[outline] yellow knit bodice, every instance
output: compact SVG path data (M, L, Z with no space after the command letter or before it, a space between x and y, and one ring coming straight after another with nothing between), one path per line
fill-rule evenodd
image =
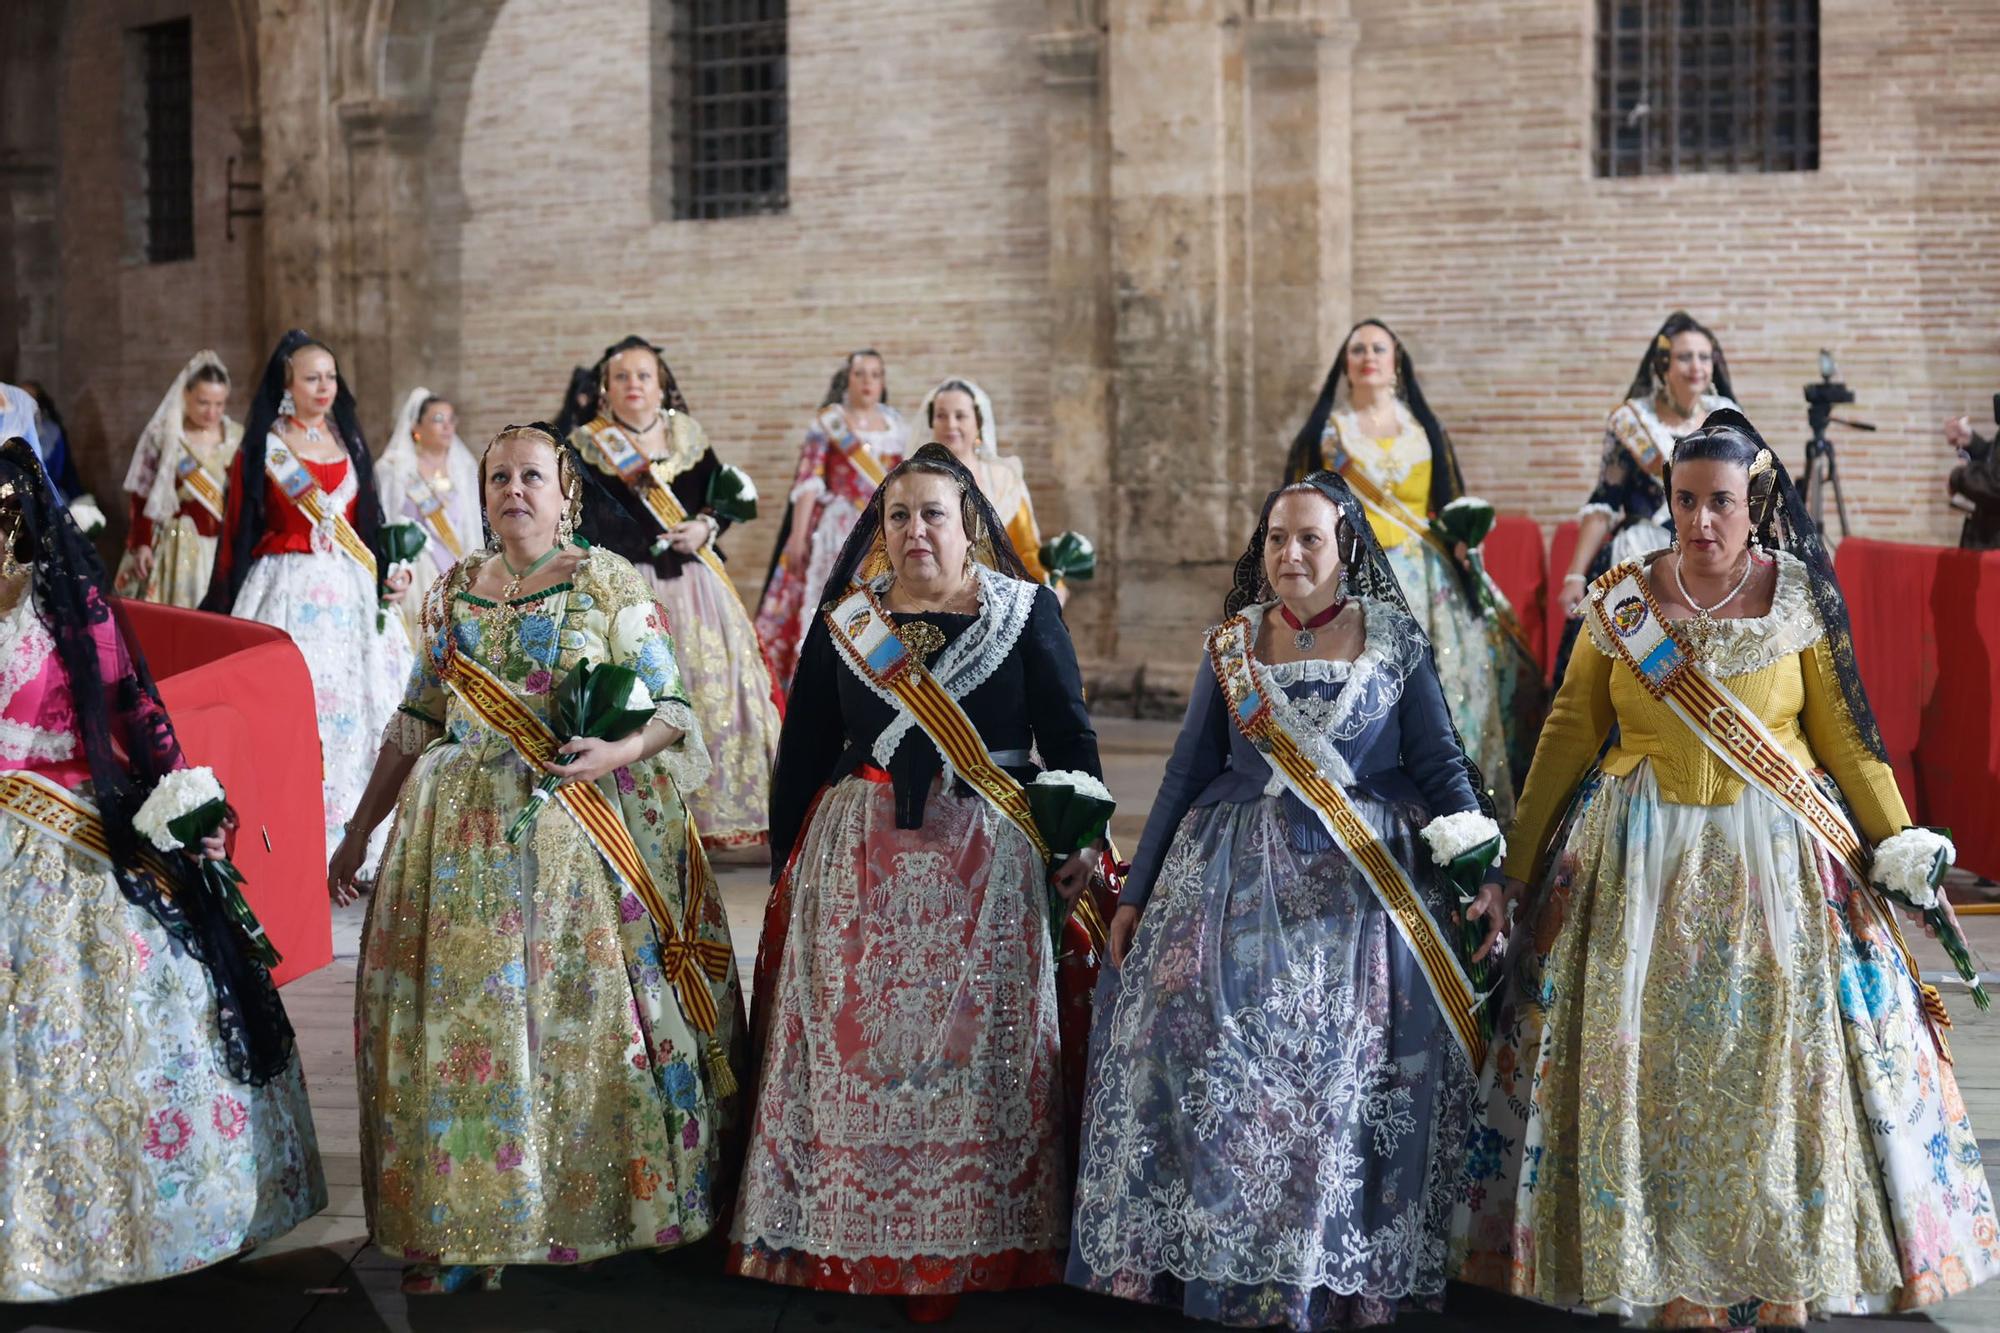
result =
M1604 649L1591 629L1594 611L1586 604L1585 624L1541 734L1511 830L1505 873L1529 881L1543 868L1547 840L1614 723L1620 734L1601 764L1607 776L1623 777L1650 761L1662 801L1685 805L1724 806L1739 800L1745 784L1664 701L1654 699L1630 670ZM1769 616L1726 622L1716 676L1804 767L1827 771L1845 796L1861 835L1871 844L1908 826L1908 813L1889 767L1864 747L1850 716L1823 634L1806 593L1804 566L1781 554L1778 586ZM1593 587L1608 589L1633 568L1623 564L1601 577Z
M1334 436L1351 461L1349 465L1364 470L1375 485L1398 501L1409 517L1421 522L1428 518L1433 467L1429 439L1408 411L1398 406L1400 433L1392 437L1363 436L1351 411L1344 408L1330 416L1326 433ZM1413 536L1405 523L1366 504L1370 525L1384 549L1398 546Z

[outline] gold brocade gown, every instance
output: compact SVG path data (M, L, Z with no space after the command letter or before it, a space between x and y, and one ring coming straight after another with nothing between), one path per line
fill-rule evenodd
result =
M405 783L364 933L356 1002L363 1183L372 1235L387 1254L445 1265L584 1262L622 1251L692 1242L712 1229L729 1174L721 1145L738 1100L710 1080L702 1039L662 970L662 938L647 910L559 801L546 804L517 847L504 837L536 779L511 744L445 687L436 666L445 648L474 657L544 720L553 688L581 662L614 662L637 670L660 705L655 717L687 734L663 753L600 780L680 927L728 946L729 931L713 892L688 921L688 849L681 793L706 779L707 754L684 692L663 613L636 571L617 555L594 549L568 582L499 607L465 591L487 553L474 554L431 588L423 618L428 641L390 740L422 754ZM711 987L721 1047L741 1063L741 1003L734 967Z
M1738 778L1615 657L1594 616L1587 616L1509 836L1508 873L1535 886L1500 1004L1471 1137L1453 1246L1463 1279L1555 1305L1617 1313L1637 1323L1676 1327L1798 1323L1836 1313L1912 1308L1964 1289L2000 1269L1993 1201L1951 1065L1941 1058L1881 898L1856 884L1783 805ZM1770 615L1722 622L1710 649L1716 677L1847 807L1870 845L1902 829L1909 819L1889 768L1860 743L1799 561L1783 554ZM1592 763L1614 723L1620 735L1599 767ZM1598 581L1606 588L1637 565L1622 565Z

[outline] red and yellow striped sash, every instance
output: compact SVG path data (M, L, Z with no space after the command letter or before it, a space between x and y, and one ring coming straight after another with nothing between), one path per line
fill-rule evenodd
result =
M176 464L176 492L184 501L198 505L220 521L225 517L225 498L221 487L199 457L189 448L183 445L183 452Z
M838 403L823 408L817 419L818 425L847 463L873 486L879 487L886 478L887 470L868 444L852 427Z
M1413 512L1393 493L1383 490L1357 461L1343 449L1338 454L1340 475L1366 506L1379 512L1421 540L1449 564L1457 565L1456 555L1438 536L1428 522ZM1537 657L1524 629L1505 597L1482 570L1479 575L1485 582L1491 595L1491 606L1503 630L1531 657Z
M1052 853L1035 822L1024 786L993 759L971 719L897 634L885 608L866 585L852 585L843 600L825 613L825 620L846 661L860 675L897 699L942 753L954 771L1003 816L1020 829L1045 865ZM1073 911L1095 943L1106 938L1106 922L1087 892L1077 899Z
M100 816L93 803L38 773L16 771L0 774L0 811L31 823L64 844L110 866L112 854ZM171 899L175 883L167 865L156 851L142 846L139 857L142 866L154 876L159 891Z
M371 582L377 578L377 561L372 551L342 513L334 509L329 498L303 463L283 445L274 443L267 448L266 471L282 493L306 518L313 527L330 526L336 545L366 571Z
M689 520L689 514L670 488L670 478L663 479L626 436L615 427L601 428L597 422L582 433L590 442L609 471L629 485L663 531L668 532ZM736 586L711 545L705 544L696 551L696 557L710 569L749 616Z
M677 924L617 808L595 783L568 781L557 788L555 794L618 877L640 898L653 920L662 942L663 969L679 996L684 1015L695 1030L712 1036L718 1028L719 1012L709 983L726 981L732 959L727 945L700 937L705 896L713 891L713 877L691 815L685 816L689 864L684 931ZM474 714L508 740L539 778L543 764L554 760L561 743L543 721L481 663L459 652L450 652L440 667L440 675Z
M1483 1066L1488 1042L1477 1012L1483 1000L1467 977L1452 946L1411 885L1408 876L1337 782L1318 769L1283 725L1251 666L1250 621L1239 614L1211 631L1208 645L1211 664L1230 707L1231 718L1248 741L1269 761L1287 787L1312 809L1373 889L1425 977L1439 1009L1475 1071Z

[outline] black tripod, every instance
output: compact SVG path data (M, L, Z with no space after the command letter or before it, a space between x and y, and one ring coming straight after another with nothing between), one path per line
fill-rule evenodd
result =
M1820 354L1822 378L1820 383L1806 386L1804 390L1812 436L1807 443L1803 476L1804 499L1808 514L1821 531L1825 530L1823 515L1825 491L1830 488L1833 494L1842 537L1849 535L1849 523L1839 476L1834 442L1825 433L1830 422L1870 432L1877 429L1874 425L1831 416L1835 404L1855 402L1854 392L1833 378L1835 372L1831 355L1823 349Z

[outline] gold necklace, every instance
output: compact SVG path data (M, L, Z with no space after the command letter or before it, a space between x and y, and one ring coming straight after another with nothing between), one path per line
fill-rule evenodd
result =
M1746 587L1755 568L1755 563L1746 551L1744 572L1730 591L1712 606L1702 607L1689 593L1682 578L1680 555L1675 555L1673 573L1677 589L1686 605L1696 613L1688 624L1690 637L1694 640L1695 655L1713 675L1713 661L1710 651L1712 641L1720 626L1713 614L1734 600Z

